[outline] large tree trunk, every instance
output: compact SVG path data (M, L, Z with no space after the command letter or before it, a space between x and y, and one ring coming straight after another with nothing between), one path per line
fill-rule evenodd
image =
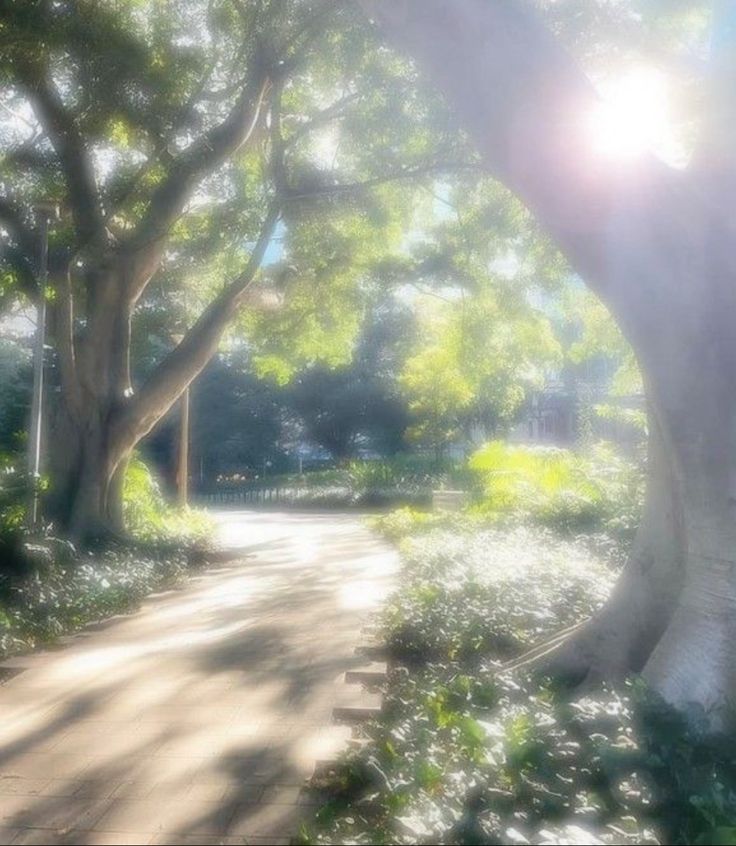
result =
M84 331L75 336L71 292L68 280L60 279L53 321L60 367L61 399L50 443L50 471L52 487L46 512L60 530L82 544L122 534L124 530L122 500L124 474L131 451L168 411L216 352L222 334L238 309L250 300L252 283L258 271L280 214L276 203L269 209L245 270L231 280L137 393L133 391L130 374L131 317L142 282L140 276L148 277L156 268L156 261L142 263L135 257L103 257L88 273L93 300Z
M64 406L58 409L53 430L53 442L50 451L50 474L52 485L46 512L58 530L82 545L105 540L123 533L123 489L124 475L130 451L126 446L112 442L108 415L96 404L89 403L82 417L72 416Z
M548 649L532 654L525 663L533 663L573 683L622 677L632 670L641 671L669 623L675 608L684 578L686 556L682 506L661 430L654 414L650 412L646 497L644 510L628 562L608 601L597 615L568 638L554 641Z
M736 686L736 355L736 342L732 340L733 310L730 292L724 299L716 295L722 282L731 287L733 275L724 278L717 274L705 282L722 309L707 308L708 297L700 299L699 335L692 343L677 379L664 380L663 403L666 407L668 434L678 493L681 498L685 559L684 581L671 621L644 668L644 676L668 701L681 708L697 704L715 725L723 724ZM678 356L673 353L673 365L678 366Z
M108 268L102 260L89 271L88 286L95 299L84 333L74 338L71 291L67 278L58 287L59 293L54 322L59 356L62 389L52 428L49 453L51 487L47 513L58 529L78 543L86 544L123 534L123 487L125 467L136 440L121 438L115 429L115 423L131 392L129 365L130 357L130 322L134 302L125 283L131 265L123 262Z
M532 661L574 679L621 676L631 671L642 672L654 689L679 708L700 707L714 726L723 726L736 683L736 423L736 343L731 329L736 311L732 286L733 272L714 249L706 271L695 284L683 285L664 307L657 332L633 336L646 378L651 408L647 506L630 561L603 611L567 641L555 644L546 654L533 656ZM674 244L669 251L672 277L677 279L681 264Z

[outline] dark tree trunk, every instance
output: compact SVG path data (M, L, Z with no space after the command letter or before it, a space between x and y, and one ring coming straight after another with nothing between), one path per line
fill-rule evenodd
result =
M53 432L53 443L50 453L50 473L52 485L47 506L47 515L60 530L78 543L85 544L124 533L122 494L125 468L130 451L110 441L111 428L104 410L89 403L82 418L72 417L66 408L59 408Z

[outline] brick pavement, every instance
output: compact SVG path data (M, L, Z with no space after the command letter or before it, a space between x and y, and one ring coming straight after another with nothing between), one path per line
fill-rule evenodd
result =
M59 649L14 659L4 665L24 670L0 688L0 844L42 843L105 844L261 844L288 843L306 809L299 789L319 759L329 758L345 742L347 729L332 723L332 711L344 691L344 672L362 662L354 653L366 618L391 588L397 565L396 553L370 534L355 515L251 512L220 512L217 516L223 546L242 548L242 557L190 579L183 588L149 598L139 612L90 627Z

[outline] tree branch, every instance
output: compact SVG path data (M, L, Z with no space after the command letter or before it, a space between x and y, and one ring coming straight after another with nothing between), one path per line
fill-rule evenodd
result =
M329 106L315 114L312 118L304 123L298 125L289 137L286 146L291 147L299 140L314 129L327 123L344 115L346 106L358 100L365 95L364 92L353 92L340 98Z
M285 158L286 147L282 132L282 99L283 81L279 79L273 86L271 98L270 120L271 160L271 167L276 194L287 195L289 190Z
M465 129L469 131L489 169L529 206L567 254L578 271L603 286L610 272L607 237L611 219L635 194L640 204L650 202L666 181L674 182L670 169L647 155L619 168L597 154L587 134L585 122L599 104L594 87L529 5L519 0L488 2L484 0L360 0L362 6L380 22L393 42L416 59L445 96Z
M78 130L73 117L66 109L56 88L46 71L37 69L24 80L25 87L38 119L45 129L61 164L67 186L73 220L80 245L86 245L104 236L104 225L99 202L99 197L92 164L87 151L84 139Z
M269 83L267 74L258 73L256 79L243 89L227 118L199 139L173 161L167 176L153 194L147 212L126 246L127 250L134 252L150 247L157 248L184 207L192 192L201 178L213 170L247 141L256 125Z
M190 383L201 371L215 353L225 330L237 311L245 301L251 286L260 268L280 215L280 208L274 203L269 210L244 271L232 280L202 314L181 342L164 360L137 394L133 396L122 412L115 427L115 436L123 442L134 442L148 432L173 404Z
M326 185L303 191L293 190L286 195L289 200L308 199L323 196L329 196L369 189L375 187L395 181L408 180L424 176L446 172L460 172L465 171L482 175L490 172L481 164L469 162L438 162L399 170L365 180L348 183L338 183L331 185Z
M23 292L33 301L37 298L38 293L33 260L35 241L32 231L27 227L20 211L9 199L0 197L0 228L5 230L11 243L3 247L2 258L16 273Z

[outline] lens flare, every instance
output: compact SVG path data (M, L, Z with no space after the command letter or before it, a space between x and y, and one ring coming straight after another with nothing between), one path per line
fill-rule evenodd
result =
M656 70L641 67L633 69L600 85L599 90L601 97L599 104L587 116L586 127L592 147L602 156L618 159L632 158L651 151L663 158L668 158L673 145L672 128L669 111L667 83L665 77Z

